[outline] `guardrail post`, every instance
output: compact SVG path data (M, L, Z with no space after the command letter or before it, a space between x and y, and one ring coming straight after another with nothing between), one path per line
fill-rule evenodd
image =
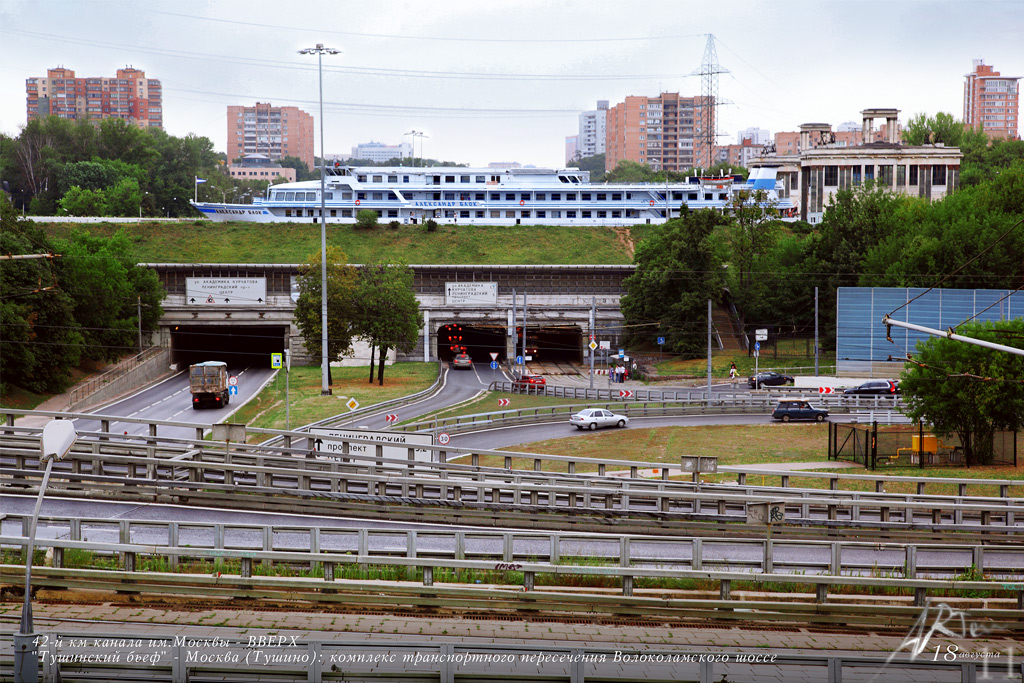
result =
M465 532L461 531L457 531L455 534L455 560L466 560L465 549L466 545L465 540Z
M567 464L567 470L568 474L572 475L576 473L576 465L575 461L569 461Z
M983 574L984 566L984 547L979 545L972 548L972 563L976 574L979 575Z
M634 479L638 478L638 467L636 466L630 466L630 478Z
M967 488L968 484L963 482L958 482L958 497L966 497L967 493Z
M731 599L731 580L727 579L720 579L720 600L726 601Z
M368 531L366 528L358 529L358 547L357 554L362 558L366 557L369 553L368 546ZM360 563L359 566L360 570L365 571L368 569L368 564L364 563Z
M602 477L606 476L606 465L602 463L599 463L598 468L598 475Z
M986 526L991 524L991 511L987 510L983 510L981 513L981 524Z
M907 546L905 549L905 578L911 579L916 578L916 574L917 546Z
M841 572L841 543L837 542L832 542L830 545L830 573L835 576L839 575Z
M433 566L423 566L423 586L433 586Z
M441 464L445 464L447 461L447 452L443 450L438 452L438 462Z
M168 522L168 545L172 548L179 548L179 522ZM168 562L169 568L173 571L178 567L178 553L173 553L168 556Z
M924 481L918 481L916 488L917 495L924 495L926 482Z
M806 520L809 516L809 508L810 506L808 502L801 503L801 518ZM801 498L809 498L809 492L805 491L801 494Z
M999 495L1001 498L1007 498L1008 496L1009 485L1002 484L998 487L1000 492Z
M316 554L320 553L321 540L320 535L320 527L310 527L310 552ZM315 573L320 563L315 561L310 561L310 572Z
M840 658L832 657L827 660L827 683L842 683L842 662Z
M270 552L273 548L273 527L267 526L263 528L262 550L265 552ZM270 571L273 562L269 559L263 559L262 562L263 567Z
M620 537L620 566L627 568L631 566L630 551L630 537ZM622 591L624 596L629 597L633 595L633 577L630 575L622 575Z
M181 645L172 645L171 658L171 683L188 683L188 677L186 664L183 649Z
M884 493L884 480L875 480L875 493Z
M503 558L503 562L508 563L513 562L513 535L510 533L503 533L502 538L503 548L502 552Z
M417 558L417 532L414 530L407 531L406 546L406 557L412 559ZM417 567L408 565L406 574L409 581L414 580L417 572Z
M763 564L763 569L764 573L773 573L773 541L766 539L764 543Z
M513 469L512 468L512 460L511 456L505 456L504 459L504 469L509 470Z
M474 468L479 466L479 454L475 453L471 454L471 464Z
M829 588L828 584L822 583L818 583L816 586L816 603L823 603L827 601L828 594Z
M932 519L931 521L933 525L937 525L941 524L942 517L942 513L941 509L936 508L932 510Z
M543 470L542 465L542 460L538 458L534 460L534 464L533 468L535 472L540 472Z
M881 522L889 522L890 518L890 510L888 506L881 506L879 513Z
M664 486L659 486L658 492L662 494L660 497L660 507L661 511L666 513L670 512L670 508L671 500L668 496L664 495L666 493Z
M252 578L252 558L247 557L243 557L240 561L240 576L243 578Z
M560 535L557 533L553 533L549 538L550 543L549 556L549 564L556 564L560 562Z
M691 570L703 570L702 553L702 538L693 538L691 542Z
M723 500L719 500L717 504L717 515L726 515L726 502Z
M535 582L535 573L531 571L524 571L524 591L529 592L534 590Z
M781 478L781 485L784 489L789 487L789 483L790 477L789 475L782 475Z
M927 588L915 588L914 593L914 598L913 605L917 607L922 607L926 605L927 599Z
M321 642L309 642L307 646L308 660L310 664L307 670L307 683L320 683L322 676Z

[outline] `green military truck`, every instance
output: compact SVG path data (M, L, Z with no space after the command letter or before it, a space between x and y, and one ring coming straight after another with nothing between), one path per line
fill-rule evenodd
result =
M192 409L199 409L209 405L218 408L228 405L229 401L228 377L226 363L219 361L208 361L190 365L190 389L192 396Z

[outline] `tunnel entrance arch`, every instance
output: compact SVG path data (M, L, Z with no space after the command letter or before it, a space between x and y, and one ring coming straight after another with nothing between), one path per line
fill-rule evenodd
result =
M285 325L251 325L235 326L211 323L199 325L175 325L170 327L171 362L183 368L195 363L213 360L225 361L232 367L240 366L269 365L271 353L281 353L286 347L286 341L289 328Z

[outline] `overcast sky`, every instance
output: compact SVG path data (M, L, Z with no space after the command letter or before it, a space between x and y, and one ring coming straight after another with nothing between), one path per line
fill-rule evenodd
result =
M132 66L163 82L165 130L177 137L192 133L211 138L217 151L226 151L226 106L264 103L299 106L313 115L319 128L316 57L296 53L319 42L343 53L324 57L325 152L348 153L358 142L411 142L410 130L423 131L422 155L476 165L502 161L543 166L564 166L564 138L577 132L578 112L596 108L596 100L622 101L626 95L701 94L699 73L709 33L715 35L719 75L719 131L723 145L747 127L794 131L802 123L859 121L862 108L898 107L903 122L916 113L946 111L961 119L964 76L978 57L1008 76L1024 76L1024 3L1019 0L732 0L728 2L589 0L355 0L268 2L261 0L0 0L0 132L16 136L26 120L25 80L59 65L74 70L79 77L113 77L118 68Z

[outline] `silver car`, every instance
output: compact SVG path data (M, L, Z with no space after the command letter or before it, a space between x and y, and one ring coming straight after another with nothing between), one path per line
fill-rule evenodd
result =
M628 417L615 414L607 410L599 408L589 408L580 411L570 417L570 424L579 429L587 428L593 430L599 427L607 427L616 426L622 428L628 424Z

